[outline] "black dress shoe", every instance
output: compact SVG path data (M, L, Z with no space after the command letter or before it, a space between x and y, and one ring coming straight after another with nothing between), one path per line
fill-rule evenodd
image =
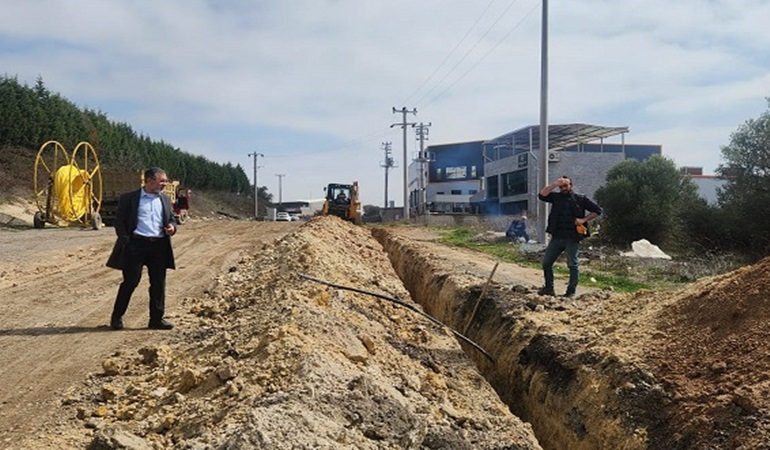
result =
M545 286L537 290L537 294L543 296L543 295L554 296L556 295L553 287L551 286Z
M158 321L150 321L147 328L151 329L166 330L170 330L174 328L174 325L164 319L162 319Z
M113 330L122 330L124 327L122 319L113 319L110 324L110 328Z

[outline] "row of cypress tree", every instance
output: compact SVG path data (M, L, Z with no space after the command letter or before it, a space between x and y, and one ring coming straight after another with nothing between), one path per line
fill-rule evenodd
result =
M119 168L140 169L150 166L163 167L174 179L178 179L186 187L248 194L253 191L245 172L240 165L220 164L209 160L202 156L193 155L162 141L153 140L148 136L135 132L129 124L110 120L104 113L86 108L81 109L61 95L49 92L40 76L33 87L19 83L15 77L3 76L0 80L0 147L15 147L28 149L32 158L42 144L50 140L60 141L66 149L73 149L79 142L86 141L93 145L104 168Z

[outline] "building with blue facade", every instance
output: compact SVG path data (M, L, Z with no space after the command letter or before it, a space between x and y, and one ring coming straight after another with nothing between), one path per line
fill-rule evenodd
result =
M413 211L420 213L426 208L431 212L452 213L450 212L467 213L472 212L471 198L482 190L484 178L483 140L469 142L433 145L426 148L421 171L419 159L410 166L417 169L410 172L410 205ZM422 190L420 188L419 172L423 174ZM419 197L422 191L424 198Z
M410 204L415 212L421 213L424 208L433 213L470 213L515 215L527 213L534 215L536 209L539 142L539 126L528 126L489 140L428 146L421 164L413 162L410 179ZM643 160L663 151L660 145L627 144L625 138L628 127L606 127L584 124L549 125L549 178L567 175L573 180L576 191L592 197L596 190L604 183L607 173L613 166L626 159ZM619 138L619 143L604 142L610 138Z

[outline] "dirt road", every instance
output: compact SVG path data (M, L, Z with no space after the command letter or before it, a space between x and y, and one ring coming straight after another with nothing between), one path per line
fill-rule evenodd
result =
M324 217L309 223L260 223L241 221L190 221L174 239L178 270L168 273L167 317L179 326L169 332L147 330L146 279L137 291L125 319L126 329L117 333L106 326L121 274L103 266L115 239L112 230L44 229L0 229L0 252L9 256L0 263L0 295L4 301L0 323L0 449L85 448L91 443L125 439L160 448L371 448L434 448L493 448L540 449L529 427L509 412L488 384L484 382L450 334L390 305L296 280L296 273L309 273L347 285L367 286L405 299L409 296L394 273L386 255L366 229ZM462 271L489 272L489 267L469 255L460 255ZM111 360L112 371L101 366ZM108 448L125 448L114 442Z
M49 416L68 389L81 382L89 372L99 371L101 361L109 355L135 348L143 342L161 343L178 331L167 332L147 330L147 290L146 273L134 296L125 319L126 330L114 333L107 325L121 273L104 266L115 237L112 227L97 231L73 228L19 229L0 228L0 309L0 448L6 448L21 436L33 434L40 423L57 419ZM178 270L169 272L167 286L167 317L173 322L181 313L177 303L184 297L198 295L209 287L214 277L239 260L244 252L253 253L263 245L297 228L297 223L252 222L221 220L187 222L174 239Z
M0 449L78 449L113 438L143 443L148 448L330 448L339 449L428 448L497 448L538 449L657 448L770 449L769 352L764 342L770 330L770 258L733 272L695 283L677 292L640 292L629 296L586 291L570 302L533 293L540 280L540 271L501 263L478 314L470 313L496 261L474 252L436 244L431 230L403 226L373 231L327 217L304 223L259 223L243 221L191 221L174 238L179 270L169 272L167 317L180 326L169 332L147 330L146 283L138 289L120 333L109 330L107 323L120 274L103 266L115 238L112 230L0 228L0 380ZM492 356L493 366L473 352L480 364L474 367L452 335L386 302L301 280L298 273L400 299L413 299L449 326L468 327L470 337Z

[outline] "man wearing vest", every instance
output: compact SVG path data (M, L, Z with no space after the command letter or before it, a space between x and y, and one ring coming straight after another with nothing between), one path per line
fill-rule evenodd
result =
M549 216L546 231L552 236L546 249L542 264L545 281L545 286L538 290L538 294L555 296L553 264L562 252L566 252L567 262L570 274L567 289L563 296L569 298L575 295L579 277L579 243L586 235L578 230L587 226L587 222L602 214L602 208L585 196L573 192L571 179L566 176L562 176L539 191L538 199L552 204L552 209Z

